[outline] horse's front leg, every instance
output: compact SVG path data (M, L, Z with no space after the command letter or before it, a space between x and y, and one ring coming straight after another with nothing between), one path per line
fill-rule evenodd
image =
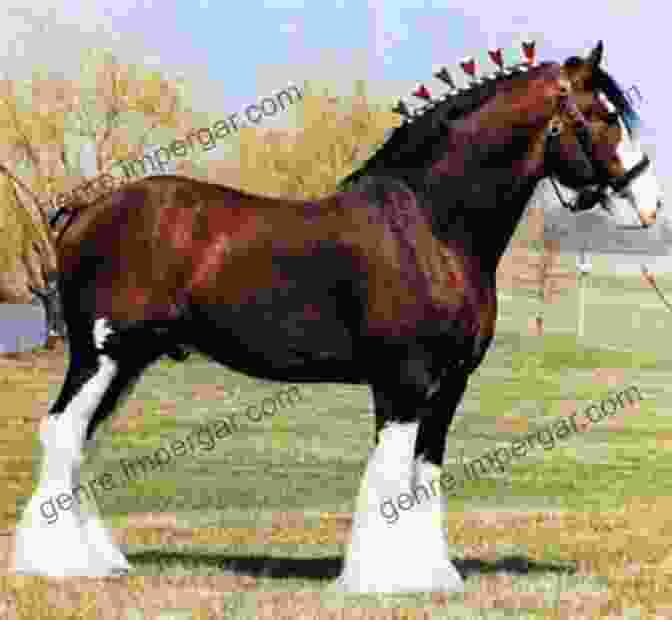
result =
M430 396L426 386L423 394L402 383L390 381L387 388L375 387L374 394L379 441L370 458L363 478L353 521L352 538L346 554L344 570L336 586L343 590L353 592L456 591L463 590L462 579L451 562L449 550L443 526L445 503L442 496L441 466L448 427L466 386L467 374L444 377L439 389Z

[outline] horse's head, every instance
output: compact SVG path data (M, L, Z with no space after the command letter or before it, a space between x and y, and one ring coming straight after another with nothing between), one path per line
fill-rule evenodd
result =
M526 181L536 182L545 177L556 179L574 193L576 199L562 204L573 211L582 211L600 205L607 209L627 205L635 209L644 228L652 224L662 203L662 196L648 157L643 154L634 134L639 119L622 89L600 66L604 46L599 42L586 58L572 57L562 63L533 64L534 45L523 46L528 61L473 82L468 88L458 90L445 67L434 76L451 85L451 92L434 100L424 85L412 94L429 102L413 112L402 101L393 109L406 118L366 163L343 180L340 185L343 190L352 182L368 174L381 174L398 177L418 192L427 184L438 186L445 181L454 195L462 193L462 198L451 202L476 206L494 203L484 194L514 178L513 191L527 191ZM492 58L503 68L500 49ZM472 59L470 70L462 63L463 69L473 75L475 66Z
M553 98L556 111L545 135L545 173L573 191L575 199L568 203L563 200L563 205L574 211L581 211L601 205L608 210L626 205L635 209L643 228L654 223L657 211L662 205L662 194L648 158L642 151L635 137L635 130L640 121L621 88L600 66L604 47L601 41L586 58L570 57L562 67Z

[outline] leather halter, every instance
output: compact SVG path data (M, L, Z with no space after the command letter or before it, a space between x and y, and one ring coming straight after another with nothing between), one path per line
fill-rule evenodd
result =
M552 120L546 133L546 154L551 150L557 150L562 130L563 123L556 118L563 113L568 114L576 124L575 133L580 146L587 160L593 168L595 173L595 182L578 191L576 199L572 202L565 201L560 193L554 178L550 176L551 183L562 206L573 212L579 212L591 209L598 205L611 214L611 209L607 206L608 196L606 191L609 187L616 193L620 193L648 168L651 162L647 155L643 155L642 159L623 175L616 178L610 176L606 166L599 160L595 158L592 134L585 118L567 91L560 98L558 115Z

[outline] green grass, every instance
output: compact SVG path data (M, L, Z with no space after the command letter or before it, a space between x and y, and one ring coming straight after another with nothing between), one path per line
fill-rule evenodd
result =
M580 410L627 386L638 385L644 397L639 409L616 412L623 422L617 429L595 424L545 450L539 447L512 462L505 472L469 483L450 500L451 511L531 510L604 511L621 508L632 497L666 498L672 494L672 450L661 449L661 440L672 436L671 395L667 388L672 361L665 328L672 317L640 279L599 276L591 282L586 313L587 334L579 342L575 336L576 296L569 292L545 313L548 334L542 339L527 334L527 323L537 307L535 299L521 291L503 291L496 340L479 369L475 371L448 438L445 468L453 468L567 414L567 400ZM137 458L195 431L198 425L238 412L240 429L230 437L217 440L214 449L176 458L168 467L101 496L101 508L111 526L124 527L130 514L137 512L176 512L180 527L254 528L270 526L277 511L304 512L306 527L318 526L320 512L351 511L373 439L374 422L368 388L342 385L299 385L302 400L257 423L243 416L246 407L287 387L235 373L195 355L184 365L164 360L146 373L123 412L142 404L142 416L134 433L112 433L107 425L102 429L98 446L85 465L82 479L108 472L121 481L119 458ZM340 544L288 544L270 542L189 546L143 545L130 548L141 575L220 575L222 559L235 556L267 556L281 558L325 558L343 555ZM558 588L605 590L598 578L561 576L548 569L515 578L514 592L548 593L548 609L555 609L550 592ZM324 586L311 579L260 577L259 590L292 592ZM472 617L473 609L453 597L432 617ZM623 369L624 383L610 387L595 381L595 368ZM248 594L226 596L237 617L255 617ZM514 615L491 609L473 617L548 617L547 612L522 610ZM529 556L528 548L495 541L500 557ZM562 542L544 552L546 563L568 560ZM529 430L502 429L501 418L525 419ZM428 595L404 597L406 607L430 605ZM486 575L467 579L468 589L484 587ZM394 597L376 597L370 606L388 605ZM455 545L457 557L466 557L468 546ZM660 285L672 292L672 282L658 277ZM633 316L641 315L638 326L633 328ZM366 606L367 597L360 597L358 604ZM346 604L337 596L336 607Z
M137 458L196 431L197 425L238 412L241 429L232 436L216 441L215 449L175 458L172 463L127 486L104 494L102 508L118 524L130 512L156 509L156 497L165 498L166 510L181 512L186 526L195 518L203 526L203 517L194 515L216 496L222 499L209 513L213 525L226 525L230 510L264 510L338 511L351 509L369 450L373 444L373 419L369 392L365 387L333 385L301 385L301 402L277 411L275 417L252 423L244 417L245 408L285 386L246 377L195 356L187 363L162 362L147 372L131 400L143 404L143 419L136 432L112 435L104 432L84 476L109 472L121 481L119 458ZM471 459L515 437L497 428L496 421L502 415L526 416L532 429L560 416L560 402L574 399L585 406L604 397L609 389L593 381L594 368L627 368L627 385L644 386L645 400L630 431L601 431L598 425L579 436L573 436L551 451L537 450L520 459L504 477L469 487L455 501L456 511L464 504L494 509L492 490L500 489L507 505L555 505L573 509L587 501L597 506L615 505L645 481L647 494L667 493L669 485L663 475L654 480L641 470L640 458L651 458L643 438L672 430L672 420L656 413L665 409L667 370L672 364L659 334L643 329L641 339L659 344L656 349L642 347L632 352L601 349L592 337L590 343L578 342L572 333L552 333L557 324L548 318L549 335L541 339L500 326L495 342L481 367L473 376L448 440L447 463L459 454ZM514 293L513 300L503 304L502 312L522 320L529 316L527 299ZM611 323L610 335L629 330L619 328L621 306L609 306L608 296L599 298ZM194 399L201 385L209 395L213 386L221 386L223 396ZM657 470L666 471L670 461L663 453L654 460ZM624 294L613 287L607 290L616 298ZM587 477L582 472L590 464L592 474ZM644 297L649 291L631 294ZM612 451L605 454L607 440Z
M230 509L335 511L351 509L369 450L373 445L373 417L368 389L356 386L328 385L301 385L301 402L277 411L275 417L252 423L243 416L246 407L286 386L246 377L195 356L185 364L162 362L148 371L131 399L143 403L143 419L136 433L110 435L104 431L84 475L108 471L121 480L119 458L140 458L174 439L183 439L201 424L238 412L241 428L232 436L217 441L214 449L175 458L173 463L122 489L107 492L102 499L104 511L120 524L125 514L141 510L143 497L183 497L185 502L173 501L167 510L189 514L203 505L202 498L214 495L233 499ZM602 349L592 336L579 343L572 333L551 331L559 325L547 317L548 335L541 339L500 326L494 343L481 367L474 373L448 440L447 462L461 452L471 459L514 436L497 428L496 419L504 415L526 416L532 429L560 416L560 402L572 399L585 406L606 396L608 389L594 381L593 368L627 368L627 385L641 385L646 399L628 431L602 431L597 424L588 432L571 437L551 451L537 450L518 461L507 475L506 503L545 503L543 497L569 509L588 500L596 505L615 505L647 479L647 494L667 493L669 485L663 476L649 480L636 457L651 458L644 439L672 430L672 419L659 414L669 402L665 388L672 359L657 329L632 330L621 323L633 307L610 305L610 297L622 298L624 288L634 289L627 295L647 297L647 289L636 292L635 283L621 277L588 311L589 316L599 314L598 308L607 308L599 328L610 333L608 344L632 335L623 332L639 331L640 342L656 343L657 347L642 346L631 352ZM490 493L500 481L483 482L483 489L467 488L459 501L495 508ZM530 316L528 300L514 292L512 301L502 303L502 313L522 322ZM223 396L194 399L201 385L209 395L213 386L221 386ZM224 525L228 519L226 506L212 512L213 524ZM656 467L666 471L669 459L662 453L655 462ZM593 472L588 478L580 473L588 462ZM571 315L567 312L563 326L571 326ZM615 449L605 455L605 441Z

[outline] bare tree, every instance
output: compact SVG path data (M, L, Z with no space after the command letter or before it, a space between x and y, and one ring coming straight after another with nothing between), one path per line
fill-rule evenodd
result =
M190 114L183 107L181 89L157 71L148 71L140 67L123 65L109 52L91 51L84 55L79 82L36 71L29 82L21 82L7 78L0 79L0 174L4 181L0 190L0 211L11 212L4 230L0 226L0 263L3 267L0 277L0 301L30 301L33 297L29 288L44 289L47 275L58 268L53 243L53 235L48 223L48 209L54 205L55 197L62 197L86 181L80 158L81 144L90 144L94 149L96 174L108 173L116 161L132 156L140 156L150 141L152 132L158 128L174 129L189 122ZM139 127L133 132L127 126L127 122L134 119ZM14 226L11 235L7 226Z

